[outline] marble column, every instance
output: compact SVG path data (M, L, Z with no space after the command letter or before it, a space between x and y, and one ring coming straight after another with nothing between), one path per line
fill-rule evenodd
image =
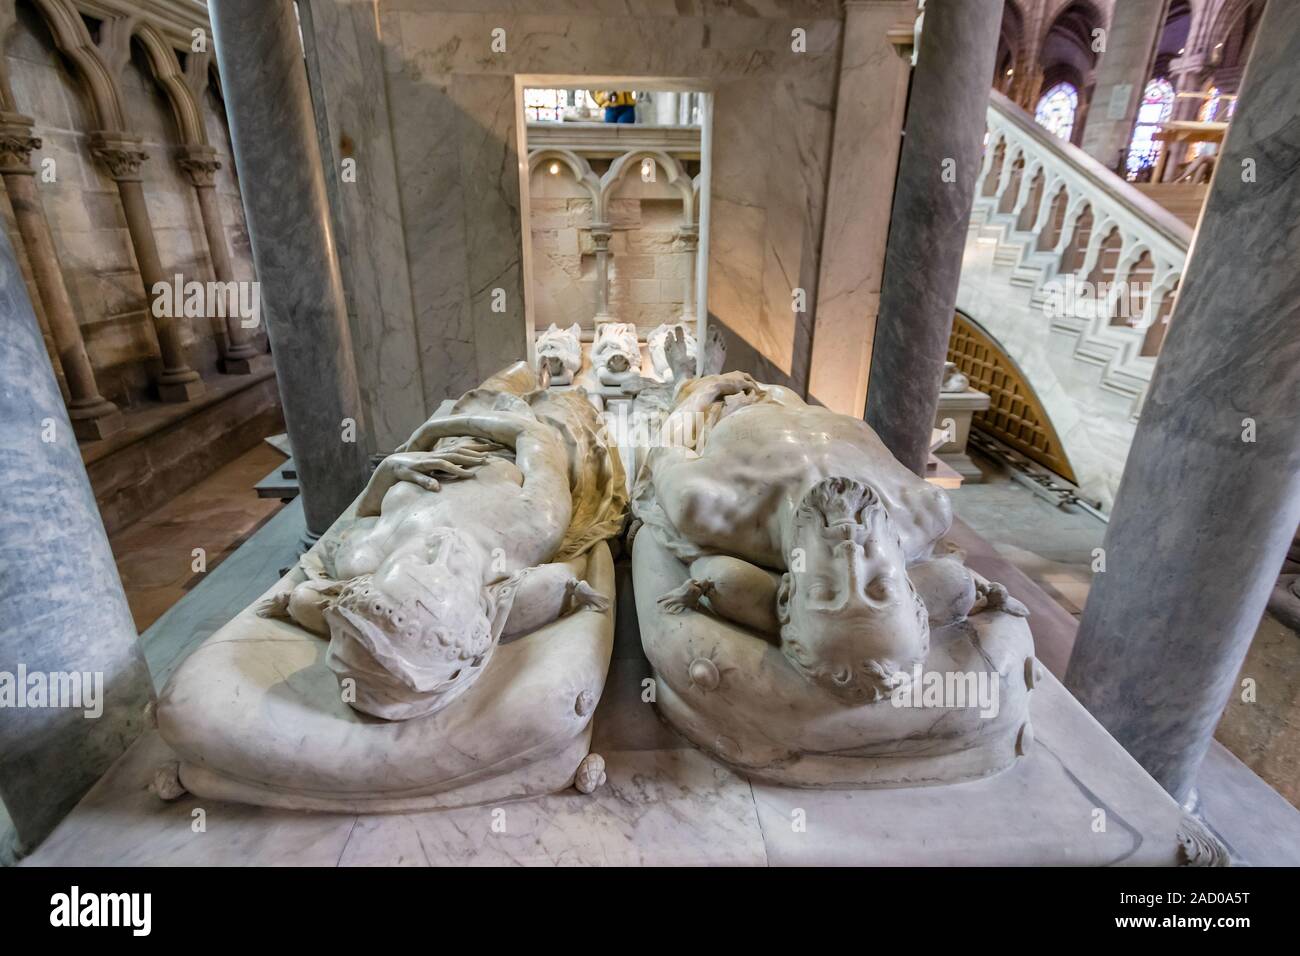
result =
M153 314L154 290L159 282L172 285L173 279L164 273L144 195L140 168L149 155L140 148L140 138L128 134L102 131L91 134L90 150L106 167L116 184L143 283L150 316L156 330L163 367L157 383L159 398L165 402L187 402L201 395L205 389L198 372L189 367L181 333L183 317Z
M237 167L288 433L299 477L308 533L319 536L361 491L367 476L361 401L319 146L296 19L289 0L212 0L209 7Z
M1083 149L1110 170L1119 168L1121 154L1129 145L1139 105L1153 66L1157 44L1164 25L1169 0L1125 0L1114 5L1111 22L1106 32L1106 49L1101 55L1095 72L1096 82L1081 143Z
M986 126L990 78L993 70L1002 9L1001 0L931 0L927 3L908 109L888 237L881 295L866 398L866 419L895 456L917 474L924 474L953 318L964 249Z
M594 320L596 324L615 320L609 313L609 283L608 268L609 244L612 237L612 226L608 223L592 223L589 228L595 249L597 297L597 310Z
M848 0L845 5L845 20L816 297L808 391L809 398L834 411L859 418L863 416L884 271L885 254L911 67L910 57L897 47L895 28L912 23L916 4L907 0Z
M0 230L0 395L0 487L0 667L0 795L16 829L21 853L41 841L142 730L152 684L73 430L7 232Z
M119 409L100 394L78 322L64 280L52 234L37 187L31 160L31 151L40 148L42 141L32 136L33 119L19 114L0 111L0 172L13 209L17 228L26 249L38 295L44 306L58 358L69 392L68 411L76 436L84 440L104 439L123 428L124 419Z
M223 283L235 282L220 205L215 186L215 173L222 165L216 157L216 150L209 146L190 144L181 148L178 164L185 172L195 190L215 279ZM270 358L260 352L238 314L225 316L226 340L222 347L221 368L225 374L250 374L270 366Z
M1300 519L1300 340L1296 334L1296 304L1300 299L1300 238L1294 224L1300 220L1300 101L1300 32L1290 28L1288 5L1273 3L1264 12L1236 115L1202 217L1171 321L1126 464L1105 540L1105 572L1095 574L1066 678L1068 688L1173 797L1186 801L1228 697L1241 691L1241 667Z

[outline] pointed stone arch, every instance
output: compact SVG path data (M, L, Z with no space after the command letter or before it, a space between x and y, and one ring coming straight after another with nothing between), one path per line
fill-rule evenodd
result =
M123 132L126 128L125 114L119 86L111 65L92 37L79 11L66 0L30 0L49 28L56 47L73 65L75 73L85 86L89 94L99 129L108 132Z
M599 210L601 221L605 219L609 199L634 162L649 158L665 171L669 184L675 187L682 196L684 223L689 224L695 222L695 193L693 181L676 159L665 151L654 149L636 149L617 157L600 180L600 195Z

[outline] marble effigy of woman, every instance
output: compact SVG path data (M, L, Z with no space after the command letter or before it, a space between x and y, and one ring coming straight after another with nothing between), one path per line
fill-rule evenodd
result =
M604 441L600 418L582 392L540 390L536 372L524 363L516 363L461 397L447 416L424 422L403 446L379 465L357 503L354 516L340 520L322 541L318 558L304 564L309 580L269 600L259 611L263 616L281 616L330 639L327 660L355 709L390 721L431 715L463 693L483 671L499 642L529 633L559 617L588 607L603 611L608 602L579 577L589 548L621 531L627 498L623 468L616 449Z

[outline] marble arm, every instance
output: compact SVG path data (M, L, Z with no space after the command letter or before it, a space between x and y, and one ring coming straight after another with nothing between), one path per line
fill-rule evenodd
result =
M515 463L524 476L523 490L527 497L540 503L569 499L567 451L552 426L513 414L479 414L449 416L430 420L420 426L407 442L399 448L398 453L430 452L440 439L452 437L481 438L515 450ZM378 514L378 505L386 491L395 481L385 477L386 484L374 500L369 486L361 501L376 510L363 512L359 504L357 514ZM380 477L377 469L371 483Z

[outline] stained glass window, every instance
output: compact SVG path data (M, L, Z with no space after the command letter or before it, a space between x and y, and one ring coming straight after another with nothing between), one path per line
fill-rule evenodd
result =
M1147 84L1138 112L1137 121L1130 144L1126 164L1128 179L1134 180L1141 171L1155 165L1161 145L1154 137L1161 123L1169 119L1174 101L1174 88L1167 79L1155 78Z
M1072 84L1062 82L1053 86L1040 98L1035 113L1035 121L1051 133L1069 142L1072 131L1078 106L1078 91Z

